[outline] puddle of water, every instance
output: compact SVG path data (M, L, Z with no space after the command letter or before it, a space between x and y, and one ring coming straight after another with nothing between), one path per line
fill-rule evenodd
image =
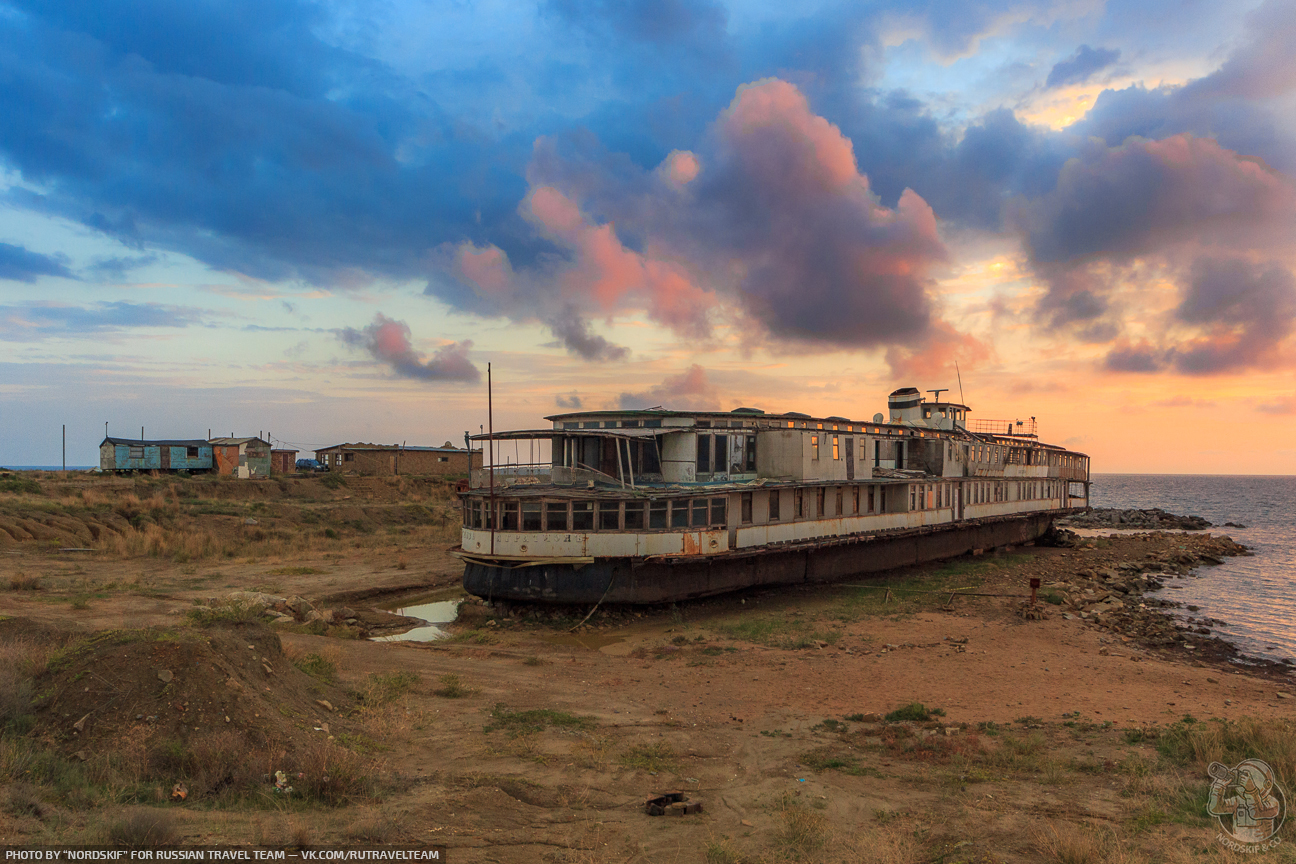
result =
M446 638L449 634L439 626L451 623L456 619L461 599L455 599L408 606L391 610L395 614L423 620L426 624L403 633L373 638L372 641L433 641Z

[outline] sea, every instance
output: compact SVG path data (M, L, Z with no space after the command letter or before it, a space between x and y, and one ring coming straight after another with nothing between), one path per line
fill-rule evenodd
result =
M1296 657L1296 476L1092 474L1091 506L1130 509L1160 508L1175 514L1200 516L1215 524L1206 532L1227 536L1251 549L1253 556L1226 558L1222 565L1200 567L1193 578L1175 581L1184 589L1164 592L1183 604L1201 607L1194 613L1179 608L1177 617L1208 617L1226 622L1213 628L1214 634L1231 642L1245 655L1273 660ZM1241 524L1244 528L1222 527L1226 521Z

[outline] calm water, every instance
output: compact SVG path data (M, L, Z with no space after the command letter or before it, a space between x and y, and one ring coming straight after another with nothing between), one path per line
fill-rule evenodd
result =
M1222 566L1199 568L1196 578L1172 581L1184 589L1162 591L1167 598L1201 607L1197 613L1180 610L1182 615L1208 616L1228 623L1215 629L1215 634L1230 640L1246 654L1273 659L1296 656L1296 477L1093 474L1092 506L1147 509L1157 507L1178 514L1200 515L1215 524L1209 533L1226 535L1252 549L1253 557L1227 558ZM1221 527L1225 521L1244 524L1246 529Z

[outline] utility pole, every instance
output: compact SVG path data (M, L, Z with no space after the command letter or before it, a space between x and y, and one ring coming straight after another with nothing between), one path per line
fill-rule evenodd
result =
M62 469L64 474L66 474L66 424L63 424L62 429Z

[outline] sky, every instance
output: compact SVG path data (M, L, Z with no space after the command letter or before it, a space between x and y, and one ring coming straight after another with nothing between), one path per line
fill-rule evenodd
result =
M1090 454L1094 472L1296 474L1296 1L1116 0L878 0L866 3L690 0L371 0L0 0L0 465L59 464L65 424L68 464L94 464L103 435L188 438L253 433L304 451L345 441L441 445L487 424L486 375L490 363L495 428L537 428L545 415L578 409L747 407L871 419L896 387L946 388L980 419L1037 418L1041 439Z

